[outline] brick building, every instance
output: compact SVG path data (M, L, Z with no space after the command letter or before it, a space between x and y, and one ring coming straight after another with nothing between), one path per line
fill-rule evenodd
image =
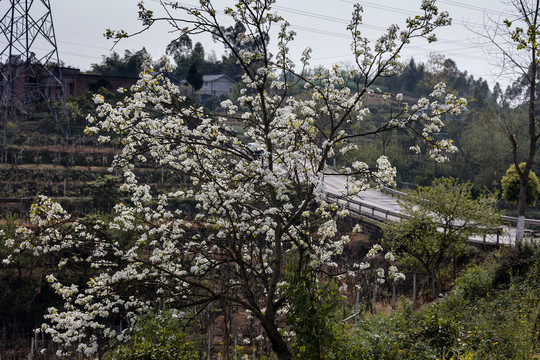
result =
M79 69L67 68L61 68L62 74L64 80L66 96L68 97L73 96L79 96L83 94L87 91L97 92L102 87L114 92L119 88L128 88L136 83L139 78L135 77L107 76L101 75L87 74L81 73Z
M102 87L114 92L121 87L127 88L136 83L139 77L108 76L88 74L81 73L79 69L71 68L53 68L48 71L44 69L39 65L14 64L10 66L6 65L1 68L0 85L0 92L9 89L13 97L22 98L34 97L41 98L45 96L49 98L57 98L61 97L61 88L58 79L61 72L63 82L65 86L65 93L66 97L75 96L79 96L88 91L96 92ZM11 87L7 87L10 81L11 81Z

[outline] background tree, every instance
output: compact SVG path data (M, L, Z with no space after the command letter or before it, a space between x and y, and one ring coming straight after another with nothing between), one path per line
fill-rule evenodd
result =
M497 196L489 193L482 194L475 199L472 194L473 186L471 182L461 183L456 179L450 178L441 178L434 181L431 186L418 188L401 201L402 212L407 216L396 222L385 224L383 229L384 235L383 246L393 250L397 254L408 260L421 266L435 281L435 276L441 264L449 258L458 256L467 244L468 238L472 235L481 235L495 232L500 224L501 214L496 210Z
M249 29L241 22L237 21L234 26L225 27L221 27L220 32L223 36L221 41L218 36L214 36L215 40L224 44L225 48L225 53L222 57L222 67L223 73L227 75L236 81L239 81L243 73L244 69L236 62L237 54L241 51L254 51L263 44L267 45L270 39L268 33L256 33Z
M116 156L113 166L124 178L123 188L131 199L115 206L116 216L110 221L83 221L72 217L50 199L43 198L32 208L33 229L21 229L10 261L28 248L37 256L42 251L63 254L58 271L48 276L49 282L64 299L63 309L51 309L42 328L58 342L78 345L78 350L89 356L97 354L112 341L126 340L141 314L159 310L164 303L171 310L190 310L197 317L210 305L220 304L225 313L239 309L249 312L263 328L273 350L279 359L291 359L291 337L280 326L285 323L293 306L287 285L298 283L296 275L315 282L339 282L345 274L354 275L354 268L343 263L343 270L327 271L339 267L332 257L340 255L349 238L337 232L336 220L348 212L326 201L325 174L329 176L328 161L337 150L344 153L356 146L356 140L372 134L404 129L428 144L430 155L441 162L455 147L446 139L434 140L434 133L440 132L445 114L459 114L466 101L446 92L444 84L438 84L429 96L411 104L403 102L403 96L377 92L370 89L378 79L397 74L402 67L398 54L412 38L421 37L434 42L433 30L449 24L448 13L439 13L433 1L423 1L420 15L409 19L403 30L394 25L373 46L361 36L362 8L356 4L349 27L356 61L356 69L343 71L337 66L314 75L302 73L310 58L310 50L303 52L303 66L295 73L288 51L294 36L287 23L271 11L272 1L241 1L233 7L226 7L223 13L246 26L246 40L266 37L273 26L280 26L276 54L270 54L266 41L255 41L252 49L237 49L225 35L212 2L203 0L197 10L175 3L170 10L179 16L163 19L188 34L209 33L227 45L243 70L243 85L238 103L224 101L218 114L203 112L197 106L187 105L176 87L164 77L145 73L126 98L112 106L96 95L99 118L91 118L88 132L99 133L101 142L114 141L110 133L122 134L122 151ZM369 187L371 183L380 185L393 183L395 170L384 155L371 162L357 161L336 170L347 180L340 196L345 199ZM143 162L161 166L185 176L190 184L164 190L154 183L143 183L136 169ZM373 128L358 127L370 113L362 101L368 95L382 99L389 97L397 109L393 117ZM63 283L61 273L70 263L86 263L94 272L82 284ZM296 98L288 94L300 79L305 82L308 96ZM161 21L141 5L141 18L146 25ZM173 204L180 201L196 201L195 211L183 212ZM230 125L233 120L244 128L244 137L240 138ZM112 234L130 233L131 241L119 242ZM130 326L120 332L114 322L121 317Z
M108 174L94 181L88 183L89 193L91 197L94 208L101 211L110 212L115 204L118 202L121 197L121 193L118 188L122 178Z
M412 57L409 64L405 67L401 76L402 83L401 88L404 91L412 92L415 91L418 82L423 80L424 73L425 69L423 64L416 65L416 63Z
M199 71L195 62L193 62L190 66L187 73L186 77L186 81L190 84L192 88L192 92L194 91L198 91L203 85L203 75L202 71Z
M193 48L190 59L191 63L195 63L195 64L198 68L202 67L205 60L205 51L203 45L199 42L197 42Z
M186 79L191 66L195 65L197 70L202 72L204 74L218 74L223 73L223 64L219 62L213 52L208 56L206 56L204 47L199 41L193 46L191 38L188 34L184 34L172 41L166 48L166 54L172 57L175 63L172 73L174 77L180 80Z
M188 34L183 34L178 38L169 43L166 49L166 54L172 57L174 61L175 65L174 69L173 74L176 78L181 80L185 78L188 70L191 63L191 55L193 48L192 41Z
M514 204L518 204L521 185L518 173L514 164L512 164L507 171L505 176L502 179L502 185L503 191L502 196L505 201ZM540 190L540 181L534 172L530 170L528 177L526 193L527 197L527 205L534 206L538 197ZM527 163L520 163L520 168L524 169Z
M150 55L145 48L141 49L141 50L134 52L126 50L122 58L118 53L114 52L107 56L103 56L103 60L101 64L91 64L91 69L89 73L93 74L113 76L138 77L143 68L143 64L151 58Z
M539 14L540 10L540 0L512 0L508 2L511 7L510 14L502 24L497 19L491 19L490 23L486 24L486 31L480 34L490 40L495 48L494 54L501 73L514 78L514 85L509 88L507 92L515 102L520 103L523 99L527 109L527 116L522 120L527 130L525 137L520 137L516 128L505 122L501 122L502 127L510 140L514 165L520 181L520 189L518 201L518 221L516 231L516 241L520 243L524 235L524 223L527 204L527 184L534 162L538 140L540 136L537 111L537 84L539 77L540 34L539 30L540 22ZM525 155L520 154L520 147L524 147ZM526 163L523 169L518 165L522 162Z

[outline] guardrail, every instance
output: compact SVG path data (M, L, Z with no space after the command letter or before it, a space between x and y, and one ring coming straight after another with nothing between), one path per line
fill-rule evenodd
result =
M393 197L400 197L402 198L407 197L408 194L397 190L386 187L381 188L382 192L387 194Z
M397 218L408 218L408 216L399 212L389 210L373 205L366 204L360 201L352 199L343 199L342 196L330 193L327 193L327 198L334 199L333 201L337 203L347 203L347 209L359 215L367 215L375 219L379 220L388 221L390 216ZM351 204L358 206L356 207L352 207ZM361 210L366 209L363 211Z
M540 220L534 219L525 219L525 225L527 225L540 226ZM508 222L512 224L517 224L517 217L503 216L502 215L502 220Z
M403 198L407 197L407 193L402 192L397 190L385 187L381 189L383 190L381 191L393 197L402 198ZM517 217L505 216L501 216L502 220L509 223L516 226L518 218ZM540 220L536 219L527 219L526 217L525 221L525 225L535 226L539 226L540 228Z
M344 203L347 205L347 209L358 215L363 215L379 221L394 221L389 217L394 217L394 219L398 219L409 218L409 216L400 212L391 211L374 205L366 204L360 201L352 199L343 199L342 196L331 193L327 193L327 198L331 201L338 203ZM496 244L500 244L500 237L503 232L502 226L495 229L485 229L486 231L481 242L486 243L486 234L492 234L496 236ZM392 192L397 196L406 196L407 194L388 188L384 188L383 192ZM469 239L469 241L475 242L479 242L477 239ZM539 223L540 221L536 220L532 220ZM350 205L352 205L358 206L356 207Z

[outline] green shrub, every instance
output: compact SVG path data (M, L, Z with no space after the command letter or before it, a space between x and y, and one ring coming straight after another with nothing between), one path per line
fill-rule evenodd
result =
M473 266L466 271L463 276L462 276L456 280L454 291L456 294L453 296L458 296L466 301L474 301L480 298L483 298L489 295L490 290L492 286L492 276L491 271L485 269L479 266Z
M337 286L333 283L325 283L319 282L305 274L302 274L294 281L289 285L288 292L292 304L289 318L287 320L289 325L296 335L296 340L293 347L294 353L298 359L313 360L326 359L328 353L332 348L336 338L336 333L342 325L337 319L337 311L340 297L337 291Z
M419 312L414 319L412 328L417 342L411 349L412 353L417 353L418 358L426 359L435 357L445 359L459 355L460 351L458 339L461 333L462 327L459 314L448 310L443 306L437 304L428 307Z
M354 331L344 331L338 334L332 350L328 358L335 360L365 360L378 359L382 360L399 359L407 359L408 349L413 342L411 334L404 330L408 328L411 314L404 311L399 312L394 312L389 315L378 315L368 318L359 319Z
M181 320L174 311L165 311L158 314L149 314L141 318L136 327L131 334L131 338L128 342L121 345L107 358L111 360L194 360L199 359L199 357L192 342L186 341L186 334L183 329L184 325Z

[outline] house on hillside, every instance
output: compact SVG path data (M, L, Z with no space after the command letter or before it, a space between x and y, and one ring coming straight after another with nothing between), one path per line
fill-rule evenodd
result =
M216 75L203 75L203 85L200 91L202 95L215 96L219 96L222 94L230 92L230 91L235 83L231 78L224 74L220 74Z

